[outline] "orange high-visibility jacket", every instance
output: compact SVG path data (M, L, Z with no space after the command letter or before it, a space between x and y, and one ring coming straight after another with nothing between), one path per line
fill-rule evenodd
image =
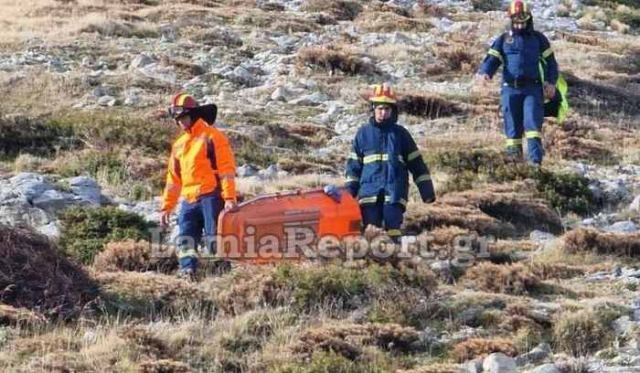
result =
M202 195L212 192L218 188L220 189L223 200L236 200L235 179L236 166L233 153L227 137L217 129L209 126L202 119L198 119L189 131L182 134L173 144L168 166L165 189L163 194L162 211L172 211L176 205L180 195L189 202L194 202Z

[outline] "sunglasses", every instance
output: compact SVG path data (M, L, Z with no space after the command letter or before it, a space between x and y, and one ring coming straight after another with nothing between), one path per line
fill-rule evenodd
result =
M168 110L169 115L174 119L177 119L186 115L189 113L189 109L185 109L184 107L169 107Z

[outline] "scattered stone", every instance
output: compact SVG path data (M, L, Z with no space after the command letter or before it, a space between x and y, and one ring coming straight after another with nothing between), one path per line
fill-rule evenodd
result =
M492 353L484 359L483 364L483 372L488 373L516 373L516 364L514 359L502 353Z
M530 371L530 373L561 373L561 370L553 364L549 363L550 364L545 364L537 367Z
M154 59L150 56L148 54L142 53L133 58L129 66L132 69L136 69L144 67L151 64L155 63Z
M637 195L629 206L629 209L633 211L640 212L640 195Z
M68 184L75 195L79 197L79 199L88 203L92 205L99 205L103 202L103 197L101 193L101 188L97 182L93 179L87 176L79 176L67 180Z
M237 168L236 172L239 178L240 177L249 177L254 176L258 174L258 170L252 166L251 165L243 164L243 165Z
M613 224L606 228L605 229L606 231L616 233L635 233L639 230L637 226L634 222L630 221L622 221Z
M546 343L542 343L537 346L527 353L521 355L516 358L516 366L524 366L528 364L536 364L541 362L549 356L551 355L552 351L550 345Z
M551 240L555 240L556 236L550 233L537 230L535 230L530 233L530 240L535 242L540 243Z
M117 104L117 100L115 97L107 95L100 97L97 102L99 104L97 105L103 106L112 107L116 105Z

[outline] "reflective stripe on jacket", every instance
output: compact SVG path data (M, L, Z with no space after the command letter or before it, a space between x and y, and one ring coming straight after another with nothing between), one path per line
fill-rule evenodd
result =
M377 124L372 117L367 125L360 127L353 142L352 150L347 161L346 170L346 186L353 195L358 197L361 204L370 203L375 203L378 195L384 193L386 203L399 203L406 206L409 185L408 172L410 171L419 190L423 201L435 201L435 194L429 171L413 139L408 131L394 121L390 123Z

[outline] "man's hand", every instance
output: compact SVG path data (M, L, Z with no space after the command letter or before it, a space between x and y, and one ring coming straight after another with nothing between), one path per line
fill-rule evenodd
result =
M170 223L171 219L171 211L162 211L161 219L160 220L161 226L166 227L168 227Z
M480 73L476 75L476 79L481 83L483 84L487 82L491 81L491 77L488 74Z
M232 209L237 206L237 202L233 200L226 200L224 206L224 210L227 211Z
M544 85L543 90L544 88L544 95L545 99L547 99L551 100L555 96L556 90L556 89L554 85L547 82L545 82Z

